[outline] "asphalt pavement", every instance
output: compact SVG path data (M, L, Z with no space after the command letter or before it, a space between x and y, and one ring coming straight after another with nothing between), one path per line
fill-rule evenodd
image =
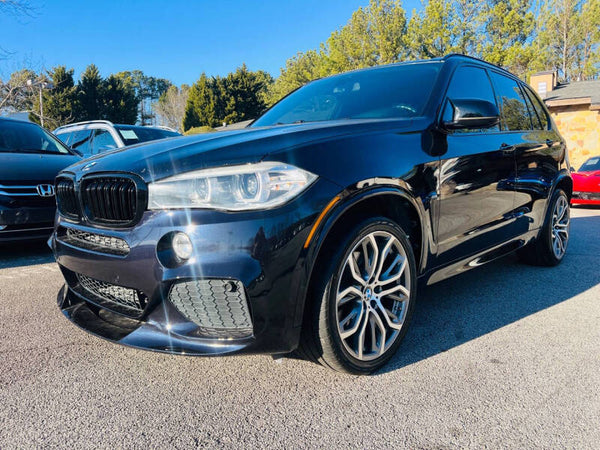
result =
M339 374L306 361L288 358L275 362L268 356L197 358L159 354L122 347L89 335L69 323L56 308L56 297L62 283L61 275L44 244L0 248L0 449L25 448L194 448L198 447L255 448L600 448L600 209L574 209L571 242L565 261L557 268L528 267L510 256L422 290L412 325L396 357L380 373L366 378Z

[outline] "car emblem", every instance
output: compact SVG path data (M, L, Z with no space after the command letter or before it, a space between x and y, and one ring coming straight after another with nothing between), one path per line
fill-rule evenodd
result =
M92 162L84 166L82 170L85 171L87 171L95 165L97 164L96 162Z
M41 184L36 187L36 190L39 196L44 197L53 197L55 194L55 189L53 185L49 184Z

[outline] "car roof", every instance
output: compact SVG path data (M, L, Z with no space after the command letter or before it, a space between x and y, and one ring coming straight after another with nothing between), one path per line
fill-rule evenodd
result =
M141 125L121 124L116 124L111 122L107 120L93 120L89 121L85 121L73 123L61 126L55 129L53 133L58 133L64 131L66 131L70 128L74 128L82 126L91 125L104 125L114 127L125 127L139 129L146 129L150 128L176 132L175 130L167 129L163 127L157 126L145 126Z
M0 121L10 122L15 123L30 125L35 126L39 126L39 125L33 122L16 119L5 117L0 117Z
M476 57L457 53L452 53L441 57L436 57L428 59L409 60L393 63L362 68L352 70L319 78L314 80L329 78L349 73L375 70L392 67L410 65L414 64L433 63L457 62L464 61L474 63L499 72L516 80L522 81L516 76L505 69L499 66Z

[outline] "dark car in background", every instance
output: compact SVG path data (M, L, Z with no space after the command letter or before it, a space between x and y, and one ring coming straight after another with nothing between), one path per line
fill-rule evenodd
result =
M118 148L173 137L181 136L181 134L167 127L153 126L144 126L116 124L106 120L94 120L65 125L54 130L54 134L70 147L86 157L95 155Z
M516 250L529 263L551 266L562 262L569 239L569 203L572 187L565 145L541 100L525 83L498 67L473 58L454 56L359 70L311 82L280 101L247 128L146 144L89 159L60 173L56 182L59 215L51 245L66 282L57 300L66 317L88 331L118 343L151 350L190 355L221 355L245 352L284 354L297 350L306 357L336 370L362 374L378 369L393 356L404 336L415 304L418 285L436 282L479 266Z
M81 159L79 155L70 150L51 134L36 124L15 120L0 118L0 243L25 239L48 238L52 232L56 209L55 200L54 180L59 171Z

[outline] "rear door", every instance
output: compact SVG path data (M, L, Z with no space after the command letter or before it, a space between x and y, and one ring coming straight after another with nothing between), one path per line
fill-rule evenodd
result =
M527 135L526 139L529 145L521 147L516 153L517 167L517 179L515 185L517 207L522 211L530 229L538 229L543 223L546 201L558 172L566 150L564 141L554 128L549 114L541 101L533 91L522 83L521 88L526 100L532 122L532 130Z
M449 133L447 137L448 148L441 161L439 195L440 211L438 229L438 264L442 265L453 261L462 259L507 240L516 234L514 227L514 191L512 182L515 178L516 166L513 143L497 125L493 128L483 129L455 130ZM496 104L496 99L487 71L479 66L463 65L456 70L449 85L443 107L443 121L451 120L453 112L449 100L468 99L482 99Z

